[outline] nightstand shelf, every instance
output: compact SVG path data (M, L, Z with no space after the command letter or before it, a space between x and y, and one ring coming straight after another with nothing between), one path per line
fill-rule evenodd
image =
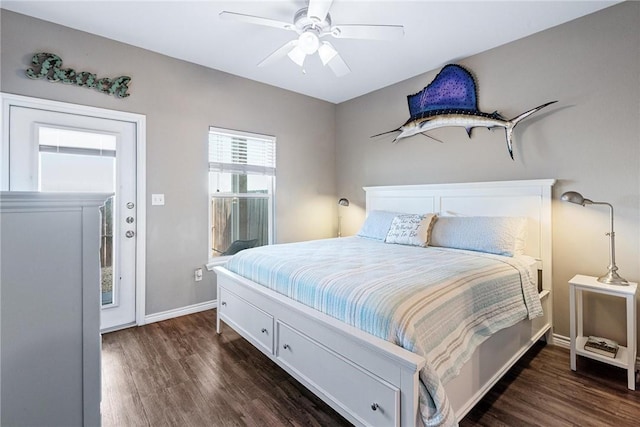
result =
M587 357L622 368L627 369L628 363L628 351L627 347L620 345L617 353L615 358L608 357L600 354L589 351L584 349L584 346L587 341L588 337L582 336L576 336L576 354Z
M576 359L577 355L583 356L619 367L627 370L628 388L635 391L635 366L637 345L636 340L636 304L635 297L637 289L637 283L631 283L627 286L601 284L595 277L580 275L576 275L569 281L570 301L570 329L571 351L571 370L576 371ZM583 292L590 292L615 296L625 298L626 304L626 323L627 347L620 345L615 358L609 357L585 350L584 346L588 338L584 336L583 327Z

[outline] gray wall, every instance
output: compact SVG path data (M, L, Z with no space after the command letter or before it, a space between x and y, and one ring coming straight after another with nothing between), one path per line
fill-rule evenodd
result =
M3 10L1 28L2 42L1 91L146 114L148 127L147 193L166 193L166 207L148 206L147 313L154 313L215 298L214 279L209 274L201 285L192 281L193 269L207 261L206 130L209 124L278 136L277 231L279 242L328 237L335 234L336 197L348 197L353 204L342 210L344 235L356 233L364 217L364 185L481 181L513 179L556 178L555 200L566 190L576 190L593 199L611 202L616 210L617 263L623 276L636 282L640 277L639 263L640 145L640 31L640 3L627 2L458 62L472 70L478 79L480 109L490 112L498 108L505 116L514 116L541 103L556 99L560 102L519 125L515 133L515 162L508 157L502 132L477 129L470 140L462 128L450 128L432 132L443 144L418 136L391 145L388 138L369 139L371 135L396 128L408 118L406 95L419 91L436 76L438 69L336 106L265 85ZM554 302L555 332L568 336L568 280L576 273L600 275L608 264L608 213L606 209L554 203ZM57 52L69 67L95 71L104 76L132 75L131 96L123 101L86 89L25 79L22 74L32 54L39 51ZM624 342L624 312L621 300L589 297L586 302L587 332L610 336Z
M330 237L336 233L335 166L335 105L82 32L1 9L1 72L0 89L4 92L144 114L147 118L147 289L147 315L215 299L215 276L207 272L202 282L193 282L193 271L207 262L208 244L207 132L209 125L277 136L277 225L277 242L285 242ZM57 53L64 61L64 66L80 71L93 71L100 77L131 76L130 98L118 99L90 89L25 78L24 71L29 65L30 57L37 52ZM150 206L151 193L165 193L166 206Z
M569 336L568 297L568 280L575 274L601 275L608 265L608 243L609 213L606 207L583 207L559 202L560 195L567 190L575 190L594 200L611 202L616 213L617 262L622 276L633 281L640 279L639 261L640 103L640 2L627 2L458 62L472 70L478 80L480 109L489 112L499 109L505 116L512 117L547 101L560 100L557 104L520 124L515 131L515 162L508 157L503 130L477 129L470 140L462 128L450 128L434 131L433 135L443 144L418 135L391 145L389 137L370 139L371 135L396 128L409 118L406 95L415 93L432 81L438 69L339 105L337 109L337 194L351 199L352 205L344 214L344 234L356 233L363 219L364 194L360 187L371 185L482 181L545 178L559 179L554 189L553 240L553 262L555 333ZM585 303L587 333L606 335L625 343L623 300L609 298L590 298Z

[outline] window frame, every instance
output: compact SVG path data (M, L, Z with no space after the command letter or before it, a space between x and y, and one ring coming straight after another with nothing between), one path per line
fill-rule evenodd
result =
M233 255L212 257L213 244L212 199L217 198L267 199L268 228L267 233L268 245L274 244L275 228L275 202L276 180L276 169L274 165L273 174L264 174L270 178L266 194L260 193L217 192L211 188L210 179L211 170L207 170L208 206L208 240L207 257L208 261L205 267L210 271L216 266L225 264ZM276 138L275 136L212 126L210 126L207 135L208 136L212 133L222 134L241 138L270 140L274 145L274 160L276 153ZM207 151L210 147L210 142L207 138ZM219 173L235 173L223 171ZM252 173L246 173L243 175L249 175Z

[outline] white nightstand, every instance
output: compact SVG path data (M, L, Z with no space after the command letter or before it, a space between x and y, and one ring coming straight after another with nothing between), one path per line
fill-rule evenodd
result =
M636 305L635 296L637 289L637 283L631 283L627 286L605 284L598 282L596 277L576 275L569 281L570 303L570 329L571 351L571 370L576 371L576 355L587 357L606 363L623 368L627 370L628 384L628 389L635 390L635 365L637 344L636 343ZM583 300L582 295L583 291L618 296L626 299L627 335L627 347L620 346L615 359L584 350L584 345L587 339L583 334Z

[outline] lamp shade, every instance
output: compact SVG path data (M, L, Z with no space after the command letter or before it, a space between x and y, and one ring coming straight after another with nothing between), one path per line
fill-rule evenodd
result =
M563 201L569 202L577 204L583 205L584 201L584 197L579 193L574 191L569 191L562 194L561 199Z
M350 203L348 199L344 198L340 198L338 202L338 205L348 207Z
M586 199L579 193L574 191L570 191L563 193L560 200L564 201L577 204L584 206L588 204L593 204L592 200Z

